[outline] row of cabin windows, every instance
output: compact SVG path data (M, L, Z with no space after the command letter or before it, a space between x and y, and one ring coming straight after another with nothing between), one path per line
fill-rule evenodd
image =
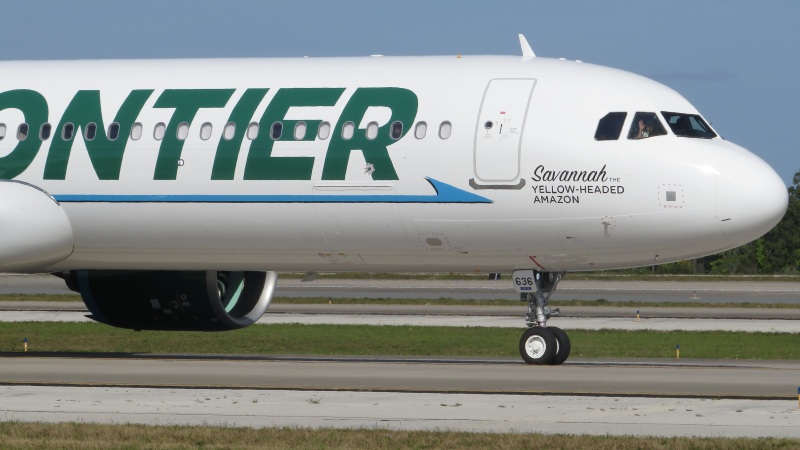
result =
M300 121L295 124L292 134L294 140L302 140L306 138L308 131L308 123ZM356 128L354 122L347 121L342 125L341 136L345 141L354 138ZM400 139L403 135L404 126L402 122L398 121L392 123L389 129L389 137L393 140ZM331 134L331 123L321 121L316 132L316 137L321 140L327 140ZM282 122L274 122L269 129L269 135L272 140L279 140L283 136L284 126ZM69 141L75 137L76 126L72 123L66 123L61 130L61 140ZM183 141L189 137L190 124L182 121L177 127L176 136L178 140ZM428 125L423 120L414 125L414 135L416 139L422 139L426 137ZM440 123L438 136L442 139L448 139L452 133L452 125L448 120ZM377 139L380 127L377 122L371 122L367 125L365 134L368 140ZM254 140L258 137L260 130L260 123L254 122L247 126L245 136L250 140ZM84 140L91 141L95 139L98 131L96 123L89 123L84 128ZM130 136L131 140L138 140L144 135L144 126L138 122L131 125ZM120 125L115 122L109 125L107 132L107 140L114 141L120 137ZM154 126L153 136L155 140L163 140L166 134L167 124L160 122ZM199 136L203 141L212 138L213 125L207 122L200 127ZM223 128L222 137L226 140L233 140L236 130L236 124L228 123ZM19 141L25 141L29 137L30 128L27 123L22 123L17 130L17 137ZM52 134L52 126L48 122L40 126L39 135L40 140L48 140ZM5 124L0 123L0 141L5 138L7 129Z

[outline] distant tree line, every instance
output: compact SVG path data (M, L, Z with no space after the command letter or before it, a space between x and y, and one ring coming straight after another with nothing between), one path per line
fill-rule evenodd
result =
M722 275L745 274L755 275L780 274L800 274L800 170L793 176L793 185L788 188L789 200L788 210L779 224L764 236L754 241L731 250L707 257L655 266L622 271L629 273L684 274L707 274Z

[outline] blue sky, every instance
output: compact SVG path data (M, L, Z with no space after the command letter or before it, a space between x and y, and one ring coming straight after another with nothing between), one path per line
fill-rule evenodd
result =
M667 84L688 98L725 138L752 150L773 166L788 185L800 167L798 146L800 57L796 46L800 43L800 2L795 0L662 2L648 1L509 1L439 0L388 2L377 0L302 1L186 0L91 1L87 0L60 1L12 0L2 6L0 32L0 59L38 59L313 56L472 54L520 54L516 34L524 32L538 56L570 58L629 70Z

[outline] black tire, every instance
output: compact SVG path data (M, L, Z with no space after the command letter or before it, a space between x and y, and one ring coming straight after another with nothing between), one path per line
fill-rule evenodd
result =
M549 328L535 327L531 327L523 333L519 343L519 348L520 354L526 363L532 365L551 365L555 359L557 344L556 338Z
M553 362L554 365L559 365L564 363L569 356L571 349L571 343L567 334L561 329L557 327L548 327L547 329L553 333L557 342L557 348L556 355Z

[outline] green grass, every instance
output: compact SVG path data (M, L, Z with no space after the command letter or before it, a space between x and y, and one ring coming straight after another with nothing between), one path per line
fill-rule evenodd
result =
M24 338L29 338L29 352L173 353L268 355L293 354L321 355L518 357L518 342L523 329L447 327L277 324L252 326L241 330L217 333L189 332L129 331L93 323L35 323L0 323L0 352L20 352ZM573 357L650 358L675 358L675 344L681 344L681 358L759 359L800 359L800 334L724 332L590 331L570 330Z
M344 429L273 428L259 429L225 427L121 425L105 425L78 423L49 424L8 422L0 424L0 441L3 449L23 450L47 448L86 450L115 448L146 449L263 449L361 449L365 450L404 449L491 449L500 450L523 449L578 449L591 448L595 450L618 449L622 450L650 448L663 449L703 449L712 450L733 448L747 450L780 448L784 449L800 447L800 439L692 438L657 438L647 437L476 433L437 431L393 431L377 429L348 430Z

